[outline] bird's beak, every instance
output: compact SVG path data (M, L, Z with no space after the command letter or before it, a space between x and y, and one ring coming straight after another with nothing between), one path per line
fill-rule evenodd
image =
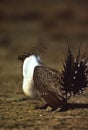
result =
M18 56L18 61L22 61L23 63L23 58L20 54L20 56Z

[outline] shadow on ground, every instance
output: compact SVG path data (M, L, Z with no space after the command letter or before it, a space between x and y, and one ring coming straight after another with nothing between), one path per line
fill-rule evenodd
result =
M75 103L68 103L60 110L61 112L65 111L78 109L84 109L82 108L86 109L84 108L88 109L88 103L86 104L85 104L81 103L83 104L79 103L81 104Z

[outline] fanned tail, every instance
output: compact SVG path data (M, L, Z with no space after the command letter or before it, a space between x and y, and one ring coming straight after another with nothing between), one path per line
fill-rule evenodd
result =
M68 47L67 56L66 54L65 63L63 65L63 69L60 75L60 81L61 87L65 92L67 98L69 98L71 95L80 94L83 92L84 88L88 87L88 58L86 58L86 50L82 56L81 57L80 51L80 47L78 53L75 59L73 55L70 47Z

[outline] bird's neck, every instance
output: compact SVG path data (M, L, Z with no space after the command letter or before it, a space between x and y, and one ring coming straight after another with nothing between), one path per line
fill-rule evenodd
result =
M35 67L40 65L39 61L38 60L40 59L36 59L38 58L33 55L25 59L23 66L23 90L26 95L32 97L30 98L34 98L36 95L36 89L35 91L34 87L33 75Z
M25 78L29 77L27 78L32 78L33 76L34 69L35 67L40 65L39 61L38 61L37 57L36 57L33 55L29 57L24 60L23 69L23 77Z

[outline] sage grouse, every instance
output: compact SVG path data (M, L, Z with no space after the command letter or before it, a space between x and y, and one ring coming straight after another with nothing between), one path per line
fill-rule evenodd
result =
M20 58L17 58L23 62L23 90L25 94L31 98L36 99L41 97L42 98L46 101L46 104L44 108L48 107L49 105L52 109L53 110L57 109L58 107L60 108L64 106L67 102L68 99L73 95L80 94L83 92L84 88L88 87L88 58L86 58L86 50L81 56L80 52L80 48L77 55L75 58L70 47L68 47L65 59L65 61L63 65L63 69L60 73L58 70L48 67L41 62L40 58L36 54L32 54L26 53L18 57Z

